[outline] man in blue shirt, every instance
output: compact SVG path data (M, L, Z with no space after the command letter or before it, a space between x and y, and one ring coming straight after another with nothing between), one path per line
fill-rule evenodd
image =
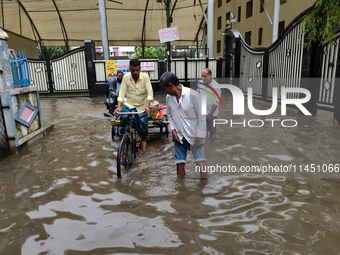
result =
M107 88L106 94L106 98L112 98L113 100L113 104L112 108L111 106L109 107L114 109L110 109L110 112L113 112L116 107L117 103L117 100L119 93L123 77L123 75L124 75L122 71L118 71L117 74L117 79L113 79L110 83L110 84Z

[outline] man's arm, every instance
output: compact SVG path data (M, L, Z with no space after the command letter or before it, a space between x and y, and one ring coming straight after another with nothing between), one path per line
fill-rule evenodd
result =
M213 95L215 99L216 104L213 105L211 110L209 114L208 112L207 119L212 119L212 117L215 111L220 104L220 103L219 99L215 93L213 93ZM215 88L214 86L216 93L217 91L218 96L221 97L221 89L219 88ZM214 79L213 82L215 84L213 85L218 84Z
M203 141L202 140L206 135L206 117L202 114L201 107L201 95L197 93L198 94L193 95L193 106L197 117L196 136L195 141L195 145L198 146L203 145Z
M147 114L149 115L150 111L150 106L151 100L147 100L146 107L143 109L146 110Z
M114 115L115 114L118 112L120 112L121 108L121 102L119 101L118 100L117 107L114 111Z
M113 79L110 83L111 89L114 91L116 91L117 84L117 80L115 79Z
M110 91L112 91L113 92L115 96L117 96L116 92L117 88L117 80L115 79L111 81L110 84Z
M207 119L211 120L209 119L212 119L213 114L217 108L217 106L215 103L212 107L211 111L208 113L207 118ZM218 103L217 100L216 103Z
M179 142L180 142L178 137L174 122L171 110L171 104L169 103L170 99L169 96L166 96L167 113L167 119L169 122L171 133L174 141Z
M126 79L124 79L124 76L123 78L120 89L119 94L117 101L118 101L117 107L114 112L114 113L119 112L120 112L121 108L121 103L123 102L125 95L127 91L127 86Z

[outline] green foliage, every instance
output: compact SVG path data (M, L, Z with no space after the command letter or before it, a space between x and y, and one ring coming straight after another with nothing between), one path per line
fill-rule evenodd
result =
M192 47L190 47L189 52L189 58L195 58L196 51L196 47L194 46Z
M59 56L62 55L67 52L67 50L65 46L42 46L41 49L42 50L41 54L41 58L46 58L46 59L50 58L54 58Z
M164 59L165 57L165 47L161 46L152 46L148 47L144 47L144 58L147 59ZM133 57L138 58L142 58L142 47L137 47L135 56Z
M304 26L302 31L306 36L307 42L305 46L310 47L312 41L315 42L319 42L322 44L327 42L331 40L335 37L336 33L340 20L340 7L339 0L316 0L315 5L315 9L309 14L308 14L304 20Z

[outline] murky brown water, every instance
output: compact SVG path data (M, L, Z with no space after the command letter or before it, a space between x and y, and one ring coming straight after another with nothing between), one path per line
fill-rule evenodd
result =
M42 110L44 121L55 124L55 129L36 143L0 163L0 254L73 254L271 254L340 254L340 173L332 173L323 178L317 173L273 174L219 173L211 174L208 181L200 181L191 161L187 165L188 178L177 180L173 152L173 145L170 139L161 139L149 143L147 151L121 183L115 179L115 159L118 143L111 141L110 121L101 114L105 111L101 98L65 98L61 99L41 99ZM289 110L298 123L296 128L274 127L253 128L227 125L220 125L218 131L218 141L206 143L207 165L212 166L235 166L239 169L244 166L274 165L339 164L340 128L332 123L332 113L320 112L317 117L297 116L295 111ZM220 118L231 119L231 98L224 96ZM242 121L243 117L236 117L236 121ZM157 98L164 103L164 97Z

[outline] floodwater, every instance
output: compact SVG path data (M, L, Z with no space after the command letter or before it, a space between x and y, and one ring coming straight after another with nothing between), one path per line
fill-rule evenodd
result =
M65 254L69 255L100 254L338 254L340 250L340 180L339 165L340 127L332 122L332 113L320 111L316 117L298 115L296 110L288 110L288 116L276 115L275 127L271 127L265 117L252 117L247 111L245 116L234 118L234 126L229 126L232 113L231 98L225 95L219 117L229 122L218 126L218 139L214 142L208 141L205 147L208 169L238 169L253 166L281 169L279 173L223 172L211 173L209 180L200 180L190 156L187 165L187 177L180 180L176 176L172 139L163 138L148 143L148 150L131 169L121 182L115 179L118 141L111 141L110 121L102 115L105 110L102 98L41 98L43 120L56 126L48 135L1 162L0 171L0 254L12 255L21 254ZM281 125L282 119L294 119L299 124L293 128L294 121L286 121ZM282 173L289 168L296 169L295 173ZM258 119L263 119L264 127L248 127L262 124ZM267 103L257 103L261 106L269 108ZM158 96L159 102L164 102L164 97ZM242 123L246 118L246 127L235 122Z

